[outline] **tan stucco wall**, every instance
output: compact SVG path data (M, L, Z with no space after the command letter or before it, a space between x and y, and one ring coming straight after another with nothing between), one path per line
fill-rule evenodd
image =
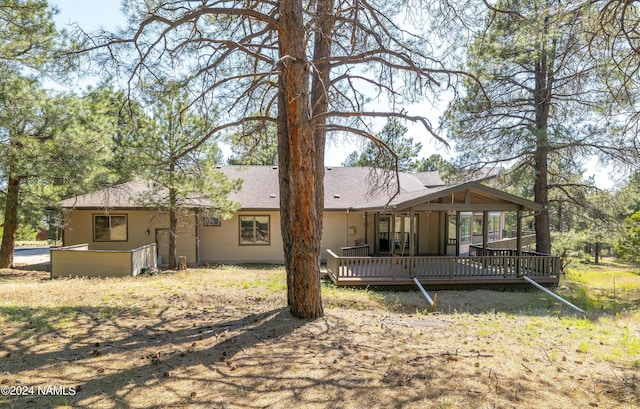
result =
M279 211L240 211L231 218L222 221L220 226L199 226L199 233L200 243L199 252L201 261L209 263L227 263L250 262L282 263L284 258L281 235ZM256 216L263 216L268 215L270 219L270 245L239 245L239 215Z
M439 240L445 240L439 238L439 233L443 234L444 230L440 229L438 225L439 219L439 212L427 212L419 214L419 248L418 253L423 254L434 255L438 253L438 244Z
M65 219L66 227L64 233L64 245L67 246L88 243L90 250L130 250L150 244L155 243L155 230L169 227L168 214L156 211L134 210L113 210L106 213L102 210L76 210L65 213ZM93 214L127 215L127 241L115 241L111 242L93 241ZM177 245L177 256L187 256L188 263L196 263L196 249L194 216L186 215L180 224Z
M336 254L341 254L340 249L343 247L354 246L358 242L366 242L371 245L373 243L367 242L365 235L365 212L328 211L324 213L322 246L321 259L326 260L327 255L326 250L330 249Z
M275 211L241 211L229 219L223 220L220 226L199 226L200 247L199 252L201 261L211 263L263 262L272 263L283 263L284 259L280 225L281 222L279 212ZM322 261L326 259L326 249L338 250L342 247L355 245L357 240L365 241L364 212L330 211L325 213L323 224L323 235L321 257ZM270 216L270 245L239 245L239 215Z
M284 262L280 225L280 216L278 211L240 211L231 218L222 221L220 226L198 226L199 244L196 244L195 224L192 217L188 218L187 226L182 226L178 239L178 255L187 257L188 262L223 263L253 262L280 263ZM113 215L127 214L128 218L128 240L124 242L93 242L93 214L106 214L99 210L76 210L65 215L67 226L64 236L64 246L88 243L90 250L129 250L155 242L155 229L169 228L167 214L154 211L128 210L108 212ZM373 214L369 214L369 229L365 229L365 212L327 211L324 217L321 259L326 260L326 250L330 249L339 253L341 247L352 246L358 241L366 242L372 245L373 229ZM239 245L239 215L268 215L270 219L270 245ZM369 233L369 241L365 236L365 231ZM199 258L196 261L196 246ZM150 235L146 234L148 228Z

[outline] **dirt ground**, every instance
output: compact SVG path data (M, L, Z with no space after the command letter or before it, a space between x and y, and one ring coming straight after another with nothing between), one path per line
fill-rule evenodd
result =
M327 284L323 290L325 317L313 321L293 319L285 306L284 273L277 269L264 270L223 268L127 279L74 279L48 280L48 272L35 270L0 270L0 407L15 408L546 408L598 407L603 408L640 408L640 329L636 313L582 318L537 292L439 291L437 311L427 311L420 293L337 289Z

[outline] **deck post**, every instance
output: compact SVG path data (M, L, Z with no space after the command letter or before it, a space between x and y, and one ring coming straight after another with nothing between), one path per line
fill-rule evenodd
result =
M413 208L409 211L410 225L409 250L409 253L411 257L415 256L415 245L414 241L415 229L415 212Z
M395 218L395 213L393 210L391 213L390 219L389 244L390 250L392 257L395 252L396 239L395 236L396 229L395 222L396 216Z
M503 274L506 279L508 276L509 270L509 266L510 264L508 256L503 255L502 260L502 264Z
M461 239L460 236L461 230L460 232L461 217L461 213L460 211L456 211L456 246L455 257L460 256L460 243Z
M516 225L517 229L516 244L516 256L518 256L516 262L516 275L517 277L521 276L521 266L522 246L522 210L518 208L517 213L517 221Z
M437 220L438 227L437 236L437 255L441 255L446 252L446 239L445 234L447 233L443 233L443 227L442 216L443 212L440 211L436 213L438 217ZM442 247L443 241L445 244L444 248L445 248L444 252L443 253ZM447 220L445 216L445 224Z
M482 236L483 244L482 242L483 250L483 256L489 256L488 245L488 211L483 211L483 217ZM487 264L488 262L487 258L484 258L483 267L485 269L487 268Z
M373 254L375 255L379 254L380 251L379 246L380 239L379 226L379 213L377 212L375 213L374 214L374 228L373 249Z
M415 232L415 210L412 208L409 212L410 224L409 247L410 259L408 260L409 266L409 276L413 278L413 271L414 267L413 262L414 262L413 257L415 257L415 246L414 239L416 235Z
M396 279L397 270L395 266L396 266L396 261L398 260L394 260L393 253L392 253L390 257L391 257L390 264L391 262L391 273L392 279ZM390 236L391 238L391 233Z
M369 223L369 212L365 212L364 215L364 241L365 243L369 243L371 242L368 235L369 233L368 227ZM370 255L369 250L367 255ZM373 241L375 242L375 238Z

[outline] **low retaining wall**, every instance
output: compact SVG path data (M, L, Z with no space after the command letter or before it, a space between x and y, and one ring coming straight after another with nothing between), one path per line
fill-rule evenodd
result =
M51 249L51 278L76 276L93 277L113 277L136 276L145 268L156 269L156 244L151 244L127 251L105 250L89 250L88 244L82 244L73 246Z

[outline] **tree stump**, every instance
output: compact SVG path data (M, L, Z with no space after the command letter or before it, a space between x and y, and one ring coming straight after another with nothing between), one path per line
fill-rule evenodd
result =
M178 259L178 265L177 269L180 270L186 270L187 268L187 261L186 256L179 256Z

